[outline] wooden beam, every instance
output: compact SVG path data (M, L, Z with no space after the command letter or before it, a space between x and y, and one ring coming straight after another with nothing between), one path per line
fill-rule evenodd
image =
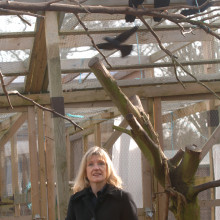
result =
M93 127L98 123L101 123L109 119L115 118L116 117L120 115L122 115L121 114L117 108L112 108L106 111L91 117L88 118L90 119L86 119L83 121L78 123L82 128L87 129ZM75 128L73 125L71 128L70 126L68 130L70 135L73 134L75 134L79 132L84 132L80 130L75 130Z
M44 19L40 19L36 21L39 22L39 26L36 32L36 34L31 54L29 69L29 73L26 78L25 87L25 92L27 93L31 92L32 93L37 93L41 92L46 72L47 62L46 50L45 29L45 23Z
M200 155L200 161L201 161L213 146L214 144L219 143L220 131L220 123L218 126L213 132L207 141L202 148L202 151Z
M186 116L188 116L192 114L194 114L198 112L202 112L207 110L207 101L205 101L203 102L195 103L195 104L179 109L176 110L172 112L173 114L172 120L176 120L180 118L182 118ZM162 116L163 120L162 118L162 123L166 123L171 121L171 114L169 113L167 114Z
M212 39L211 35L206 34L203 30L199 29L195 29L195 35L190 34L190 35L183 36L179 30L160 30L156 31L156 33L161 41L163 43L184 42L188 42L197 41L199 37L200 41L211 41ZM77 32L75 32L70 35L66 33L60 36L60 42L61 48L72 48L84 46L92 46L91 40L86 36L84 32L77 34ZM93 33L90 33L91 37L94 39L96 44L105 42L103 40L103 39L106 35L110 37L113 37L118 34L115 29L115 31L113 32L107 31L100 33L100 31L93 31ZM139 39L138 43L141 44L146 44L157 43L156 39L150 34L152 33L146 33L146 31L141 32L143 33L138 32L138 39ZM126 42L128 44L137 44L137 42L136 35L132 35Z
M95 145L101 147L101 132L100 123L96 123L98 124L95 124L95 128L94 133L95 139L94 137L95 141Z
M213 99L216 97L202 86L198 84L193 80L189 77L179 78L185 83L186 89L183 88L177 80L173 77L167 77L166 79L162 78L155 78L136 80L121 80L117 81L118 85L127 96L130 97L135 94L139 96L144 98L149 97L162 97L162 100L173 100L184 99L188 100L205 99ZM96 104L100 102L110 101L109 96L105 92L98 81L94 80L96 81L91 81L85 85L76 83L72 85L68 92L63 93L65 103L70 103L83 106L83 103L89 103L96 102ZM201 81L211 88L216 92L220 92L220 79L219 74L197 76L197 79ZM49 94L37 94L33 95L26 95L27 97L32 99L42 105L49 104L50 102ZM32 103L14 95L11 95L10 98L13 106L28 106L33 105ZM7 99L5 96L0 96L0 101L1 109L9 107Z
M45 28L47 51L48 66L49 86L51 102L54 109L61 114L64 114L64 102L62 90L61 79L61 69L60 60L58 31L57 14L56 12L45 12ZM58 216L58 220L63 220L66 216L66 210L68 205L69 197L69 192L68 175L66 158L65 127L64 119L54 116L53 119L54 139L55 143L55 149L56 179L57 201L58 210L57 214ZM59 100L59 104L57 103Z
M158 60L153 60L152 62L148 61L150 60L144 56L140 56L140 64L139 61L139 57L137 56L130 56L125 59L122 59L117 57L113 57L107 58L107 59L112 66L112 68L107 68L111 71L127 70L127 71L153 68L172 67L173 67L173 63L169 62L152 63ZM88 65L89 59L64 59L66 60L61 60L61 68L62 74L65 74L69 73L73 74L73 75L72 79L76 77L81 73L87 73L91 72L88 68L87 63ZM26 76L28 73L28 71L23 71L22 62L19 66L16 62L14 67L14 63L9 63L5 64L1 63L5 66L5 70L4 75L7 80L8 77L19 76ZM186 61L180 62L183 66L198 65L219 64L220 60L218 59L206 59L202 60ZM163 54L161 51L161 56L156 56L157 59L161 58L162 60L163 56ZM16 71L13 70L16 68ZM65 79L64 82L65 84Z
M12 186L14 198L19 192L19 186L18 169L18 162L17 145L17 136L16 134L12 137L11 142L11 159L12 177ZM15 204L15 211L14 216L20 216L20 204Z
M35 119L35 111L34 107L28 107L28 132L29 144L30 164L30 170L31 190L31 196L32 210L32 214L33 218L40 215L40 198L39 179L39 162L38 158L37 141L37 135Z
M25 216L23 215L24 216L21 216L17 217L19 216L15 217L16 216L2 217L0 219L3 220L32 220L32 216L30 215Z
M115 130L103 146L103 147L107 149L107 152L111 147L112 149L112 147L115 142L120 136L122 133L120 131L116 130ZM120 122L119 127L121 127L126 128L128 125L128 123L124 118L121 123Z
M47 182L46 174L45 153L44 136L43 117L43 110L38 108L37 111L38 138L38 145L39 159L39 163L40 187L40 211L41 211L40 215L43 219L47 220L47 195L46 180Z
M46 112L44 113L45 125L44 123L45 129L45 148L46 154L45 152L46 159L47 179L47 188L48 214L48 218L49 220L56 219L56 206L55 201L56 203L55 182L55 161L54 142L54 135L52 125L52 116L50 112Z
M211 41L213 36L206 34L203 30L199 29L194 30L194 34L188 34L184 37L178 27L172 26L161 26L159 27L155 27L154 29L160 38L162 43L184 42L188 42L197 41L199 36L199 41ZM0 37L1 41L0 50L8 51L11 50L24 50L33 48L34 38L34 32L26 33L27 34L19 33L13 35L5 34L1 34ZM86 36L84 30L82 31L61 32L59 38L59 43L61 48L69 48L83 46L92 46L90 39ZM99 43L103 42L103 38L107 35L108 36L114 36L129 28L117 29L90 30L91 36L95 39L95 43ZM156 39L148 32L146 32L146 28L142 29L140 28L138 31L139 44L157 43ZM136 37L132 35L126 43L133 44L137 43ZM219 28L219 23L215 23L215 27Z
M3 132L1 131L6 131L10 128L11 124L13 124L21 115L21 113L18 113L5 119L4 121L0 122L0 131Z
M25 121L27 118L27 113L22 113L19 117L12 125L0 140L0 149L3 148L3 147L17 131Z

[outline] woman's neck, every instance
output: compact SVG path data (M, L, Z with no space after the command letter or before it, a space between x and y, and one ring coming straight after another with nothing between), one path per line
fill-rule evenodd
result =
M103 188L106 184L107 183L100 183L102 184L98 183L95 183L91 184L91 187L92 191L95 195L97 198L97 192L102 190Z

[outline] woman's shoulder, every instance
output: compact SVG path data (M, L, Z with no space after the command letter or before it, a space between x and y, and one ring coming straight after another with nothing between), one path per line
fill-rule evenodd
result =
M116 186L110 185L109 186L107 192L109 194L117 198L121 199L125 197L129 197L130 199L131 195L131 194L123 189L115 187Z
M85 189L84 189L73 194L70 198L70 200L72 200L73 201L78 199L86 195L88 190L86 187Z

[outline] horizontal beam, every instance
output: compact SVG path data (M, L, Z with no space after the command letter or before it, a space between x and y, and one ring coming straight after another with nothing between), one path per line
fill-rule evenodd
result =
M118 85L127 96L130 97L133 95L137 95L142 98L151 97L169 97L176 96L176 97L185 95L192 96L196 94L205 94L210 93L207 89L197 83L190 77L180 77L186 88L185 90L182 85L177 81L175 77L166 77L168 78L160 77L162 78L157 78L134 80L121 80L117 81ZM64 103L74 103L97 102L110 101L109 97L103 89L99 82L96 80L92 80L84 84L74 83L68 90L68 92L64 92ZM206 75L204 74L200 76L197 76L197 79L201 81L211 88L214 91L218 93L220 92L220 78L219 74L212 74ZM27 95L27 97L32 99L40 104L46 105L50 103L49 93L45 94L37 94ZM28 101L23 99L15 95L9 95L13 106L24 106L33 105ZM5 96L0 96L0 104L1 108L9 107L7 99Z
M203 30L199 29L195 29L192 34L182 35L181 31L177 26L170 25L155 27L154 30L164 44L166 41L167 43L172 42L190 42L199 40L200 41L211 41L213 36L206 34ZM32 49L33 45L35 33L34 32L20 33L14 33L0 34L1 43L0 46L0 50L6 50L4 51L13 50L19 50ZM77 31L65 32L60 32L60 48L70 48L82 46L92 46L91 41L86 35L84 30ZM95 43L99 43L103 42L103 38L106 36L114 36L128 29L129 28L110 28L112 29L93 30L89 30L90 35L95 39ZM141 44L157 43L155 39L152 34L147 31L146 28L141 28L137 31L138 35L138 43ZM137 43L136 35L132 35L126 43L133 44ZM219 28L220 24L216 23L213 27L215 28ZM190 26L184 26L185 29L190 28Z
M137 56L130 56L125 59L122 59L117 57L107 58L107 59L112 66L112 68L107 68L112 71L121 70L135 70L153 68L169 67L173 67L173 63L169 62L167 62L153 63L149 61L149 57L143 56L140 57L140 64L138 64L139 62L139 57ZM90 59L70 59L68 60L61 60L61 70L62 74L73 73L87 73L92 71L88 68L88 63ZM17 62L13 63L3 63L3 66L2 71L5 77L18 76L24 76L28 74L28 70L24 68L23 63L21 62ZM210 60L201 60L187 61L182 62L180 63L184 66L199 65L214 64L218 64L220 63L220 59L214 59Z

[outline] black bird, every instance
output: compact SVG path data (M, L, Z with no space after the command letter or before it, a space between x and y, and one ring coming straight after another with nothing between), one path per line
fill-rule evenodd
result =
M170 2L170 0L154 0L154 8L166 7L169 6ZM155 22L159 22L163 19L158 17L157 17L153 17L153 19Z
M122 33L115 37L114 38L108 37L102 38L108 42L106 43L102 43L95 45L100 49L110 50L117 49L121 51L121 56L124 57L130 54L132 50L132 45L123 45L122 43L126 41L129 37L137 31L138 27L139 26L136 26Z
M128 2L128 6L132 8L138 8L138 6L143 4L144 0L129 0ZM137 16L131 15L125 15L125 18L126 22L130 22L131 23L135 21L136 17Z
M207 9L212 6L212 3L209 3L207 4L200 9L186 9L181 11L181 14L185 16L193 15L194 14L205 11ZM208 1L206 0L187 0L188 5L193 6L200 6L206 2Z

